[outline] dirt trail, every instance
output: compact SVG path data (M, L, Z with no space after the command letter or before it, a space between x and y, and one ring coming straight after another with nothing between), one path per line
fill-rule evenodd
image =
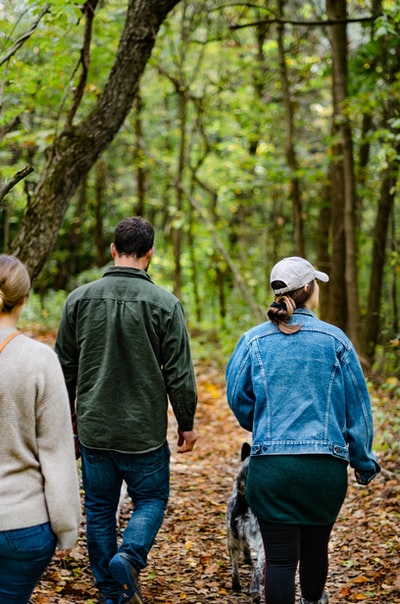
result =
M175 425L172 417L170 422L171 468L171 497L166 517L150 556L148 566L141 576L142 591L147 604L207 604L212 602L222 604L248 604L249 599L246 593L232 594L230 587L230 566L226 548L225 513L239 459L241 443L250 436L238 426L226 404L223 375L216 367L206 366L197 369L199 393L198 426L200 438L194 453L181 456L176 455ZM348 495L332 536L330 571L327 587L331 604L350 602L365 602L369 604L400 604L400 484L398 460L392 460L382 474L367 488L350 485ZM83 525L82 536L72 557L66 561L53 563L38 587L32 599L32 604L58 603L63 604L91 604L97 601L92 579L87 562ZM244 567L241 574L243 587L247 589L250 579L250 568ZM123 522L130 510L127 502L122 516Z

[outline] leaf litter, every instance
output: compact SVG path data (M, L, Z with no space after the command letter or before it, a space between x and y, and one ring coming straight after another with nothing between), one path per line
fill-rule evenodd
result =
M241 443L249 438L249 434L240 428L226 403L223 371L209 362L196 367L199 398L197 425L200 436L194 452L183 455L176 455L176 425L171 413L169 439L171 450L171 496L164 521L140 579L143 596L147 604L246 604L250 602L246 590L250 584L251 570L247 565L241 568L243 592L236 594L231 591L230 564L226 544L225 511L239 464ZM400 460L398 446L400 439L400 410L395 396L383 391L373 391L373 400L375 415L376 451L383 468L381 474L367 487L357 485L350 469L348 494L332 534L330 546L330 565L327 587L331 604L362 602L369 604L400 604ZM52 562L34 592L30 604L96 604L97 596L88 562L85 537L85 518L76 547L67 559ZM120 522L123 528L130 515L130 502L127 498L122 505Z

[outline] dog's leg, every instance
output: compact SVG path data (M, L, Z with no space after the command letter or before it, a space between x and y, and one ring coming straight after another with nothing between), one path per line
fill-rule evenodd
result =
M254 560L254 565L249 593L253 603L257 603L261 602L262 596L262 587L264 579L264 571L265 557L263 547L261 540L257 549L257 557L255 561Z
M249 508L246 518L246 526L245 535L248 549L255 553L256 558L252 560L252 564L253 570L249 592L252 602L255 603L261 602L262 594L262 589L264 569L264 563L265 557L263 543L258 521Z
M253 570L251 582L249 592L252 602L256 603L261 602L261 589L263 574L259 567L257 563L256 563Z
M250 566L253 566L253 562L251 552L248 546L244 544L243 551L244 563Z
M231 565L232 590L237 592L241 592L241 586L239 574L239 561L241 550L240 545L236 539L228 538L228 549L230 557Z
M121 487L121 491L117 510L116 515L116 521L117 527L120 527L121 523L120 515L121 513L122 507L124 504L128 496L127 487L127 486L124 480Z

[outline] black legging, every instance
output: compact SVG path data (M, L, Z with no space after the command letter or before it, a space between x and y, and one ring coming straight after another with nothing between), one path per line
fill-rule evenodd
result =
M304 598L311 602L318 602L323 593L328 571L328 544L333 524L321 526L303 525L277 524L259 521L266 556L265 579L265 604L295 604L295 577L298 564L301 593Z

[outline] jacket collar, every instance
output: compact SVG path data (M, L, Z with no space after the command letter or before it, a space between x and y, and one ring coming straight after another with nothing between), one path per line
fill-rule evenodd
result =
M315 317L316 316L314 312L310 309L306 307L296 308L293 314L296 315Z
M103 277L114 276L126 276L135 278L139 278L147 280L153 283L152 279L146 271L139 269L127 267L122 267L112 266L107 269L103 275Z

